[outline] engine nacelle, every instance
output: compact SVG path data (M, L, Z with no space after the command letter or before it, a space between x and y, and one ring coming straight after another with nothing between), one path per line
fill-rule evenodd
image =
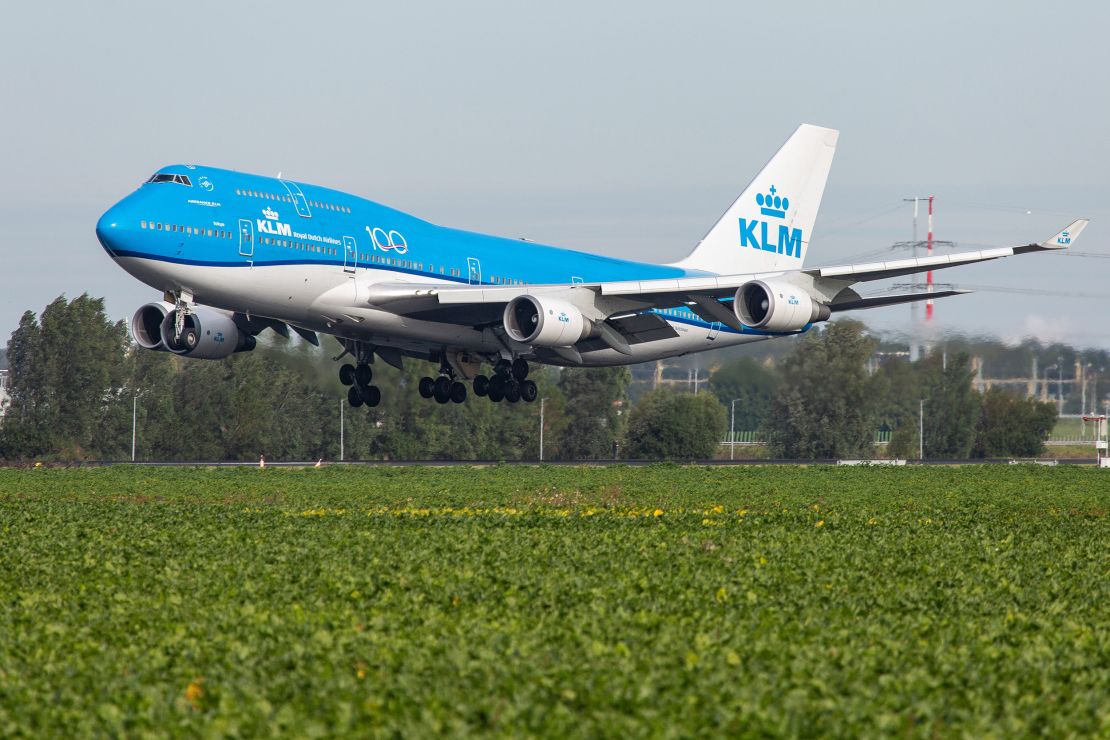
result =
M810 323L827 320L831 314L830 308L814 300L806 291L788 282L753 280L742 285L735 294L734 309L736 315L744 325L760 330L782 332L799 331Z
M195 306L186 314L180 335L175 337L176 329L177 309L172 307L164 317L160 327L161 340L164 347L175 354L197 359L222 359L236 352L253 350L256 342L253 336L241 330L230 313L202 306Z
M521 295L509 302L504 310L503 321L506 332L514 341L545 347L565 347L573 345L590 334L593 328L592 322L584 316L578 308L564 300L543 296Z
M167 351L161 337L161 325L167 314L174 309L173 304L162 301L147 304L139 308L132 317L130 325L131 334L135 342L144 349L160 351Z

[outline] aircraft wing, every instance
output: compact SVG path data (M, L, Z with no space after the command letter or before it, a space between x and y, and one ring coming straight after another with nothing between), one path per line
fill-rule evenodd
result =
M849 286L858 283L1003 258L1026 253L1065 249L1073 243L1089 222L1080 218L1044 242L926 258L760 273L697 276L654 280L507 286L392 283L367 285L365 305L415 319L497 329L503 319L506 305L518 297L549 298L576 306L594 327L594 335L570 347L549 349L564 357L602 345L631 355L631 345L677 335L668 323L651 309L687 308L709 323L718 322L739 332L758 331L743 324L731 302L740 287L756 279L781 286L786 283L812 299L813 317L838 313L958 295L969 291L949 290L863 297Z
M808 269L803 272L816 278L834 278L860 282L887 278L992 260L1025 253L1066 249L1080 234L1088 223L1088 219L1078 219L1044 242L941 256L854 265L838 266Z

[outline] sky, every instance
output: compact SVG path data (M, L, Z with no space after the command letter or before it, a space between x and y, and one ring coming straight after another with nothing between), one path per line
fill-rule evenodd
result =
M1074 251L1110 257L1110 42L1110 4L1102 2L788 2L318 2L40 2L8 4L0 36L0 344L27 308L38 311L59 294L104 296L111 316L123 319L156 294L118 268L96 242L97 217L164 164L190 161L336 187L456 227L662 263L683 257L800 122L840 129L838 150L806 261L810 266L908 256L889 247L912 237L912 210L903 197L936 195L936 236L966 250L1041 241L1078 216L1093 219ZM1110 347L1110 259L1049 253L938 272L936 280L986 290L938 302L934 330ZM881 332L910 333L912 312L904 305L856 314Z

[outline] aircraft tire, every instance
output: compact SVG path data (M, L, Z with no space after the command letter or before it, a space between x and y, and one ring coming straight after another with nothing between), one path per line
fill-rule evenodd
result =
M519 381L523 381L528 376L530 368L528 362L522 358L517 358L512 363L511 370L512 377Z
M431 377L426 376L421 378L418 384L418 390L421 397L427 399L433 398L435 382Z
M498 385L491 385L488 391L487 397L491 401L496 403L501 401L505 398L503 389Z
M515 383L508 386L505 392L505 399L512 403L518 402L521 398L521 394L519 386Z
M339 369L339 378L342 385L349 386L353 385L355 381L355 370L354 366L348 363L349 364L343 364Z
M354 379L356 384L360 386L369 386L372 380L373 375L372 370L368 364L363 363L356 366L354 373Z
M456 381L451 384L450 395L450 400L456 403L462 403L466 400L467 392L466 386L462 383Z
M437 399L440 397L450 398L451 386L452 381L447 376L441 376L435 379L433 387L434 389L434 394Z
M490 387L490 379L484 375L477 375L473 381L473 389L476 396L486 396Z
M375 386L370 385L368 386L356 386L361 397L365 405L369 407L377 406L380 402L381 398L381 393L379 388Z
M512 365L507 359L500 359L495 363L493 371L496 376L508 376L511 370Z
M352 386L348 391L347 398L349 405L354 408L357 408L363 405L364 401L357 387Z
M525 380L520 383L520 398L528 403L534 402L538 396L538 389L535 383L530 380Z

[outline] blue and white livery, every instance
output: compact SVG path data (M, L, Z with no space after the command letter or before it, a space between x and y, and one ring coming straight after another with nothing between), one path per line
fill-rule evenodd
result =
M266 328L287 335L290 329L316 344L319 332L335 336L351 360L339 368L351 405L377 405L382 393L372 382L374 358L399 367L405 357L438 363L438 377L423 378L419 392L442 403L465 400L470 379L475 393L495 401L535 400L537 386L527 378L530 362L577 366L629 364L804 332L833 313L946 296L960 291L862 297L850 287L856 283L1071 245L1088 222L1081 219L1043 243L930 258L810 269L803 266L838 139L836 130L802 124L685 259L672 264L648 264L446 228L357 196L310 184L192 165L167 166L104 214L95 228L103 248L128 272L161 293L161 300L140 307L131 321L132 336L141 347L212 360L254 348L255 336Z

